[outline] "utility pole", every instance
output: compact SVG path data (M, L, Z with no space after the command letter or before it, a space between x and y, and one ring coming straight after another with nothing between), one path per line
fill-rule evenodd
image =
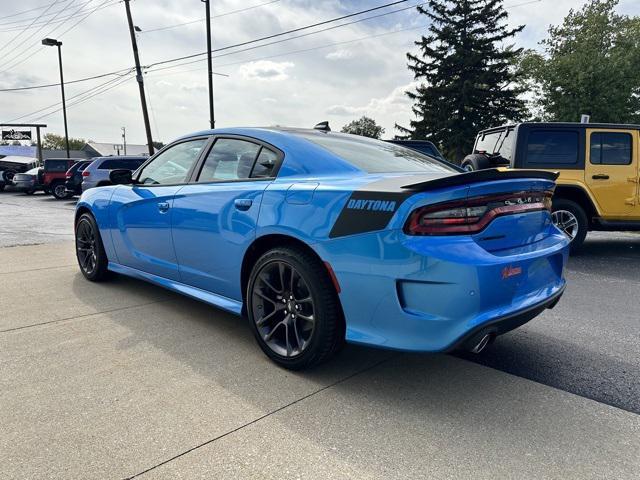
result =
M123 145L124 155L126 155L126 129L123 125L123 127L121 127L122 133Z
M207 46L208 76L209 109L210 117L210 122L211 130L215 128L214 106L213 87L212 53L211 30L211 23L210 0L200 0L205 3L206 15L206 24Z
M133 22L130 7L130 0L124 0L126 11L132 46L136 68L136 79L138 83L144 122L145 126L149 155L153 155L154 149L148 113L142 72L139 57Z

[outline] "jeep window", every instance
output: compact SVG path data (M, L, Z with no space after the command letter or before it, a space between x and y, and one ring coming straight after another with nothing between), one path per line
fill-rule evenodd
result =
M295 133L305 139L322 147L356 167L368 173L419 172L423 171L436 172L455 172L455 169L432 157L423 154L415 150L398 145L374 139L354 135L309 133Z
M505 131L497 131L481 135L478 139L475 149L475 153L485 152L486 153L491 154L495 153L498 146Z
M532 130L528 137L526 159L529 164L575 165L578 163L579 139L578 132L574 131L550 130Z
M69 164L67 160L45 160L45 170L48 172L67 172Z
M592 164L615 165L630 165L632 160L631 151L632 138L630 134L619 132L597 132L591 134L590 143L590 161Z

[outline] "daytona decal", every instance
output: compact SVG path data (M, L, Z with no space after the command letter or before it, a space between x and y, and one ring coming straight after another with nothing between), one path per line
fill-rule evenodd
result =
M329 235L332 238L384 229L387 225L404 199L410 196L410 192L355 191L353 192L340 213Z

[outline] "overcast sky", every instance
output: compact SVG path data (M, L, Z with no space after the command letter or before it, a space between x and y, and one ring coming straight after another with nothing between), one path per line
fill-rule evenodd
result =
M406 52L414 50L413 44L429 21L414 8L398 11L421 1L413 0L370 13L272 40L280 40L382 13L396 12L354 24L241 52L237 50L260 46L256 44L220 51L214 61L214 71L226 76L215 76L216 127L269 125L308 126L328 119L334 130L366 113L386 128L385 137L393 136L395 123L406 125L411 115L411 106L404 93L414 82L406 66ZM65 81L73 80L132 67L133 59L124 4L115 0L25 0L4 3L0 15L0 89L52 83L59 81L56 49L39 45L42 38L51 36L62 41ZM389 0L212 0L214 48L221 48L392 2ZM131 75L123 77L113 76L67 85L69 135L102 142L119 142L121 125L126 127L129 143L144 143L144 131L137 84ZM206 57L201 55L198 62L184 65L166 64L147 69L145 77L154 139L166 142L185 133L208 128ZM204 4L197 0L135 0L131 2L134 24L141 28L138 39L142 65L148 65L168 59L203 52L206 48L204 21L161 30L153 30L204 18ZM514 42L519 46L536 47L550 24L559 23L570 8L580 8L585 2L578 0L505 0L510 24L527 26ZM39 121L48 125L47 132L63 133L62 114L59 110L60 92L58 87L18 92L0 92L0 121L8 122L29 113L18 121L26 122L53 111ZM620 0L619 12L640 15L640 0ZM31 22L35 27L23 31Z

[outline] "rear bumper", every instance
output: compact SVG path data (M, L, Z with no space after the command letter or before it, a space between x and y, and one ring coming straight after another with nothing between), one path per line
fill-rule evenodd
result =
M320 256L331 264L341 288L340 300L345 314L348 341L391 349L434 352L449 351L484 329L493 328L492 333L501 334L530 320L557 301L566 287L563 272L568 255L568 242L564 236L551 230L549 236L535 245L493 254L484 249L470 237L410 238L399 231L381 232L341 239L315 245Z

